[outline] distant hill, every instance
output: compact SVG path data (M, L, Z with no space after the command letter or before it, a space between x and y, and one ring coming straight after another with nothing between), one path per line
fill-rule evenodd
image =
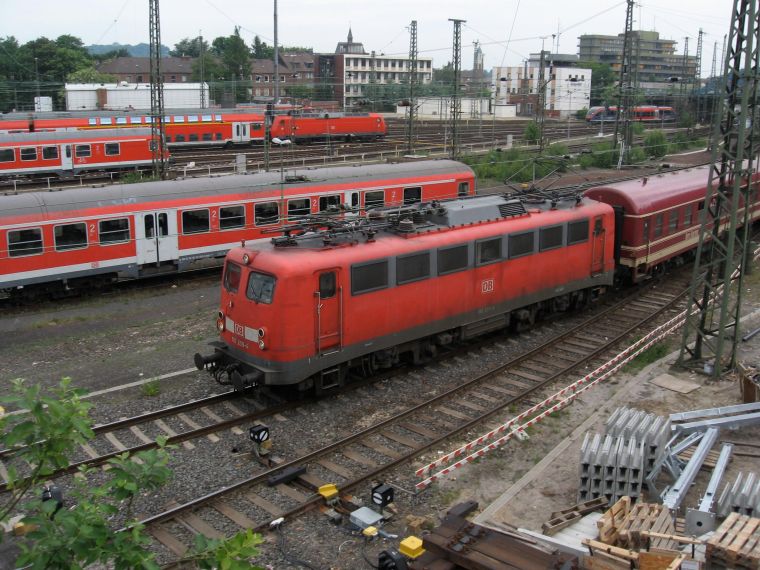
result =
M149 57L150 53L150 48L148 43L142 43L135 45L114 43L109 45L93 45L85 46L89 53L93 55L101 54L124 48L128 50L130 56L135 57ZM162 57L168 56L170 48L162 44L161 49L161 53Z

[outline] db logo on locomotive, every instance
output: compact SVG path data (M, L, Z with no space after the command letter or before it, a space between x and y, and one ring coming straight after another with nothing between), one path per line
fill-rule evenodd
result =
M244 335L244 326L238 323L235 323L234 328L234 333L239 336L243 337Z
M495 287L494 280L495 279L486 279L481 282L481 292L485 294L485 293L489 293L493 292Z

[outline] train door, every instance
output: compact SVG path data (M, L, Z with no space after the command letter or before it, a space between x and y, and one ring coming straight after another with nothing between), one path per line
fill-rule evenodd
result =
M243 143L250 142L250 125L247 123L233 123L233 135L232 140L236 143Z
M315 274L316 330L316 351L318 355L330 354L339 351L342 346L342 288L339 284L339 269L331 269L325 271L321 271Z
M138 265L154 264L159 265L164 262L178 260L178 246L177 215L175 210L137 213L136 228L137 256Z
M346 211L346 217L355 217L359 215L360 211L360 192L352 190L350 191L346 191L344 195L344 204Z
M71 144L64 144L60 145L61 167L62 171L68 171L73 170L73 162Z
M594 224L592 240L592 253L591 274L596 275L602 273L604 269L604 256L606 241L606 230L605 230L602 216L597 216L594 220Z

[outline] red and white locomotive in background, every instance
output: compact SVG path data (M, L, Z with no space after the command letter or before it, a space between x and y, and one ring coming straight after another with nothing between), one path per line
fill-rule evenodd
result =
M312 216L360 216L372 208L473 195L475 182L472 170L461 163L445 160L392 164L300 170L301 176L291 177L278 172L155 182L0 196L0 298L39 294L58 294L120 279L132 279L161 273L182 272L221 263L228 249L242 242L272 237L288 222Z
M383 210L383 214L327 231L302 232L292 227L289 236L233 248L227 254L217 324L221 336L210 355L195 354L196 367L208 370L217 380L241 390L258 385L290 386L319 393L344 383L350 370L370 372L407 358L418 363L434 355L439 347L503 327L531 324L538 315L563 311L586 302L612 284L616 271L635 281L693 253L699 235L699 214L704 205L709 168L699 168L595 188L566 200L524 200L503 196L486 196ZM754 221L760 214L755 178L751 217Z

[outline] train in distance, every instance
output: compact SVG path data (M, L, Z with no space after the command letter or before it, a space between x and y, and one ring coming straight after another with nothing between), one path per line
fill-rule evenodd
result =
M671 107L655 106L636 106L633 110L632 120L639 122L660 123L672 123L676 121L677 117L675 110ZM617 106L594 106L588 109L585 119L588 122L614 122L617 115Z

